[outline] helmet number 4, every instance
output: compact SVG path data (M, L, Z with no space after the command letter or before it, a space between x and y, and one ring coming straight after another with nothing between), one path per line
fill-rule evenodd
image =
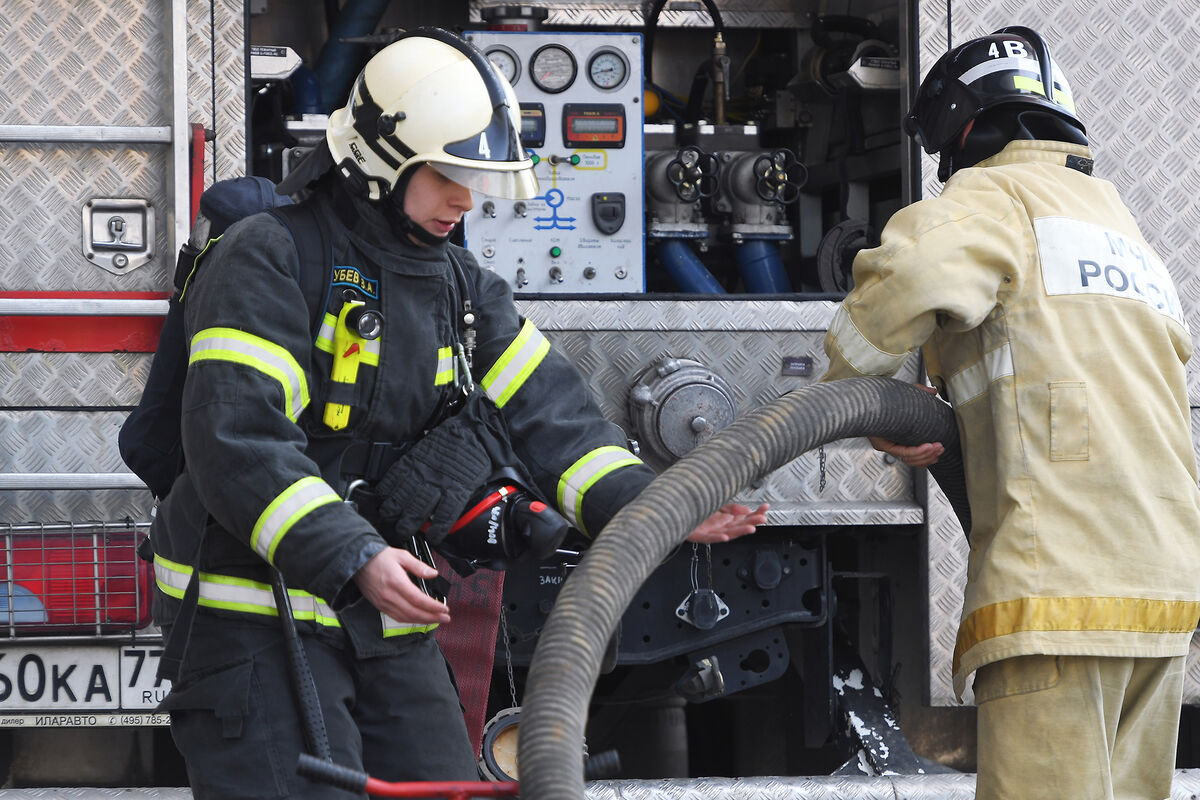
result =
M483 158L489 160L491 159L491 152L487 138L485 133L481 133L479 137L478 150L479 155Z

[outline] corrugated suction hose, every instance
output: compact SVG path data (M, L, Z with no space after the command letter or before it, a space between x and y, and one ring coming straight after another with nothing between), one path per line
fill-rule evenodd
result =
M844 438L876 436L907 444L941 441L947 450L931 470L967 532L970 524L956 423L951 407L914 385L889 378L852 378L812 385L791 392L745 415L667 469L606 525L562 589L540 635L528 677L519 732L520 788L521 800L584 800L582 748L587 710L606 645L628 603L652 570L703 520L742 489L813 448Z

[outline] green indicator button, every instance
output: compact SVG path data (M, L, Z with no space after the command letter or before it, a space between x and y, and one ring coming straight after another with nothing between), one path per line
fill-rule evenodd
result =
M561 256L562 252L561 248L557 246L552 246L549 251L552 258L557 258Z
M579 164L582 158L577 154L572 154L570 157L570 162L573 166Z
M530 154L532 162L535 166L540 163L540 157L536 154Z

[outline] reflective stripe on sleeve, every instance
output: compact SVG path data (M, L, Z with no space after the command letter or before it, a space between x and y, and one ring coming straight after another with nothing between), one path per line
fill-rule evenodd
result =
M531 321L526 320L520 332L480 382L486 392L498 408L502 408L514 394L522 386L550 349L550 343Z
M985 354L980 361L952 376L947 381L951 400L955 407L959 407L986 393L990 385L997 380L1015 375L1010 344L1006 343L1000 347Z
M250 542L254 550L269 563L274 563L273 556L281 540L296 522L316 508L334 502L340 502L341 498L320 477L308 476L295 482L276 497L261 513L252 530Z
M455 363L453 350L449 347L443 347L437 349L437 361L435 370L434 383L435 386L445 385L454 382L455 376L454 369Z
M627 449L616 446L605 446L591 451L574 463L561 477L557 489L557 498L559 507L570 523L579 530L588 533L582 523L582 508L585 495L588 489L600 479L620 468L641 464L641 460Z
M314 344L317 349L329 354L334 355L334 339L337 316L326 312L324 316ZM381 339L360 341L361 357L361 363L372 366L378 367L380 355Z
M845 307L841 305L836 313L829 330L835 344L844 359L860 375L878 375L889 376L898 371L910 353L895 354L882 351L874 345L862 334L854 323Z
M210 328L197 333L191 341L189 365L206 360L224 361L248 366L259 371L280 383L284 394L284 412L292 422L297 420L310 400L305 374L294 358L283 348L262 338L239 330L228 328Z
M205 607L268 616L278 616L272 586L262 582L200 571L199 576L199 593L198 604ZM342 627L335 613L325 602L310 593L296 589L289 589L288 594L296 620L309 621L332 627ZM181 600L193 573L192 568L156 554L154 565L157 586L165 595Z

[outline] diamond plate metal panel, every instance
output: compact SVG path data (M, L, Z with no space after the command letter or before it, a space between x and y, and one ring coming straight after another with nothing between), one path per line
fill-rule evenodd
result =
M215 134L213 141L206 143L205 162L205 186L217 180L246 175L247 69L245 58L245 13L243 0L189 0L187 10L187 43L189 120L202 124Z
M646 369L662 357L688 358L701 362L729 382L739 415L769 402L784 393L814 382L826 369L822 340L835 306L831 303L788 303L753 301L518 301L519 308L586 374L603 414L636 439L626 407L629 389ZM911 471L884 458L863 441L848 440L811 451L769 475L760 486L749 489L738 497L746 503L770 502L770 524L811 525L838 524L920 524L924 512L914 498ZM780 374L784 357L811 357L813 373L808 377L791 377ZM666 467L645 453L648 462L659 469ZM909 379L916 376L915 362L905 372Z
M170 232L166 224L166 212L170 207L166 147L144 148L129 145L25 144L16 147L9 143L0 146L0 193L5 198L0 210L0 285L9 290L40 291L155 291L166 286L166 265L174 266L174 254L169 252ZM94 265L83 256L81 244L82 229L81 210L86 202L95 197L146 199L160 218L149 264L118 276Z
M592 27L643 27L645 22L643 8L649 5L638 0L619 2L612 0L600 0L589 2L577 0L576 2L541 2L536 4L549 12L543 24L551 26ZM726 28L804 28L811 24L812 14L793 0L719 0L716 4ZM659 27L712 27L712 19L701 4L689 2L667 2L658 19ZM488 2L484 0L471 0L469 7L470 22L482 22L482 9L513 4L504 2Z
M1191 56L1200 49L1200 5L1182 0L1155 0L1098 4L1076 0L955 0L951 3L919 3L918 51L922 76L947 47L947 5L952 15L951 45L1013 23L1038 29L1047 39L1056 60L1067 73L1097 159L1096 174L1115 183L1152 246L1163 257L1177 283L1193 331L1200 330L1200 246L1200 167L1193 155L1200 151L1200 129L1194 124L1200 113L1200 68ZM930 492L928 553L930 666L929 691L934 705L955 705L950 684L950 664L962 601L961 588L965 573L965 542L945 498L935 501L936 487ZM1185 702L1200 703L1200 652L1194 643L1185 688ZM940 192L935 159L923 157L921 164L922 190L926 197ZM1189 364L1189 395L1192 406L1200 405L1200 361ZM1193 411L1193 431L1198 421Z
M150 358L146 355L126 353L1 353L0 358L0 407L32 408L37 407L107 407L136 405L150 368Z
M76 126L162 126L171 124L170 48L164 3L106 3L95 0L34 0L6 5L0 28L0 124ZM0 185L5 201L0 213L0 284L7 289L42 290L143 290L159 287L162 269L144 268L118 277L92 265L82 256L80 208L92 197L128 197L148 200L165 217L171 207L167 184L171 153L168 145L96 145L6 142L0 145ZM165 223L152 246L156 253L166 255L170 242Z
M117 432L125 417L125 412L77 412L0 410L0 441L4 442L4 473L84 474L128 471L121 461L116 444ZM147 490L45 491L31 490L0 491L0 521L7 523L68 521L115 521L128 517L136 521L148 521L152 498Z
M49 125L170 125L170 73L163 67L170 64L169 42L162 28L167 16L161 2L103 2L99 0L26 0L5 3L0 28L0 124Z

